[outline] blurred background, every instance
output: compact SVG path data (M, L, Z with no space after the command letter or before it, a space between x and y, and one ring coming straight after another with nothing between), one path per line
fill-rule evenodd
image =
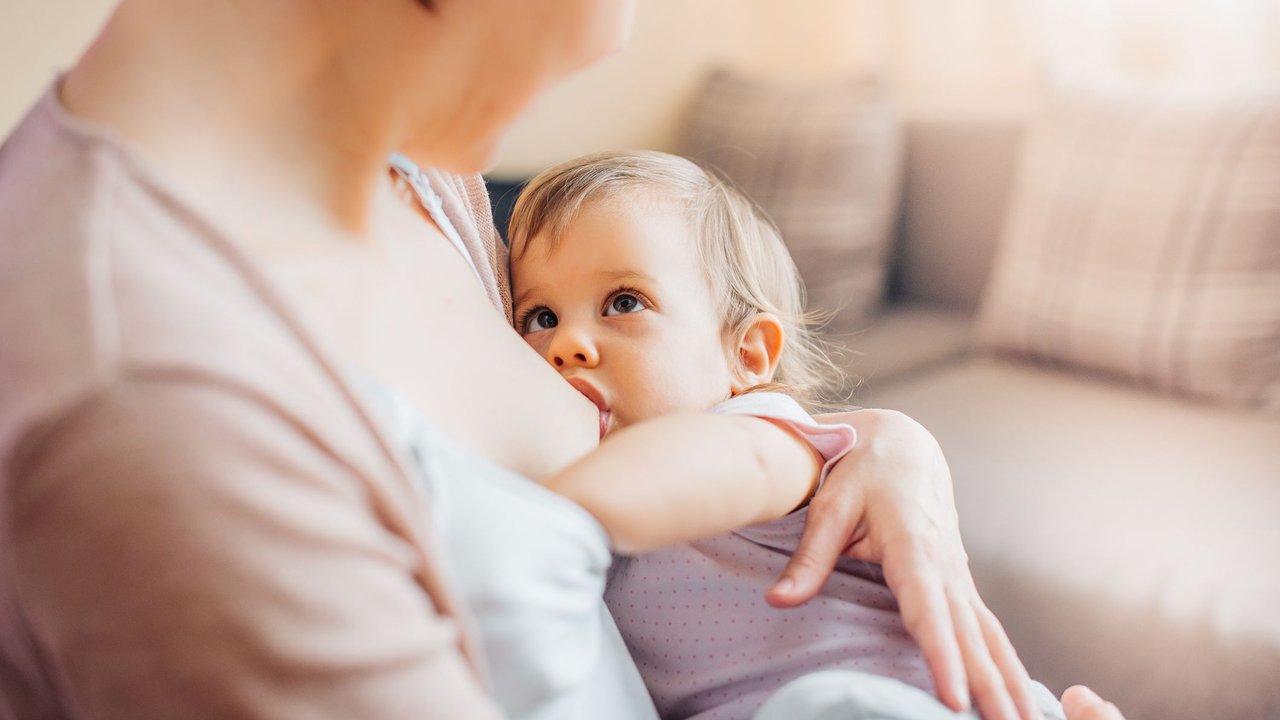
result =
M726 66L759 76L799 80L855 75L882 78L891 87L900 112L907 117L1026 117L1043 91L1045 80L1055 75L1112 82L1128 79L1181 88L1251 89L1280 87L1280 3L1269 0L806 0L796 3L772 3L761 0L640 0L633 40L624 53L585 72L549 96L512 137L507 154L495 173L504 177L530 174L557 160L615 146L674 149L680 117L709 67Z
M1274 88L1280 81L1280 3L1267 0L813 0L784 4L754 0L640 0L632 43L624 53L584 73L547 98L514 135L498 175L526 175L562 158L613 146L671 148L680 111L690 100L696 84L712 65L726 65L776 77L809 78L858 73L887 78L905 115L1025 115L1030 109L1050 72L1109 80L1119 77L1190 87ZM72 61L110 10L114 0L7 0L0 9L0 66L7 68L0 94L0 131L7 131L60 67Z
M753 196L777 221L807 282L811 304L834 315L825 332L848 377L827 389L839 402L903 409L935 433L951 461L962 525L980 588L1034 674L1058 693L1070 683L1089 683L1136 720L1280 718L1280 0L641 0L631 47L552 92L518 126L489 178L500 222L520 183L551 164L598 149L643 148L680 152L704 162ZM113 5L107 0L7 0L0 8L0 132L7 132L59 70L71 62Z

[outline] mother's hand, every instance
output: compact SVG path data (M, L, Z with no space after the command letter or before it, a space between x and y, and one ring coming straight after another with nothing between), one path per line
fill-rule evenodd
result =
M920 645L942 701L955 710L969 709L969 687L983 717L991 720L1040 719L1031 695L1030 680L998 620L983 603L974 585L960 537L949 469L935 438L918 423L901 413L885 410L863 410L820 417L820 421L850 423L859 433L858 445L834 467L809 506L809 518L801 542L778 583L767 593L767 600L777 608L799 605L818 594L840 555L882 564L888 585L897 598L906 629Z

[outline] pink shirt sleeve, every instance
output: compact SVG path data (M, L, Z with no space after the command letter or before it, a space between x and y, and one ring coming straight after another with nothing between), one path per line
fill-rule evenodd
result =
M741 394L720 403L711 410L715 413L729 415L746 415L781 422L799 437L809 443L825 460L819 479L819 486L837 462L856 445L856 430L847 424L824 424L816 421L791 397L781 393L763 391Z
M501 716L459 653L456 624L437 613L416 578L421 569L413 548L379 522L366 491L347 467L269 405L211 384L168 380L121 380L90 396L17 448L14 466L12 547L16 588L29 621L61 670L66 693L87 717L130 719L172 717L176 708L198 709L206 718L458 718L487 720Z

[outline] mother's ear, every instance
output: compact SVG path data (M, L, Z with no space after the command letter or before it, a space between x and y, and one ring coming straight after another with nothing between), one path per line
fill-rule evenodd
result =
M771 313L758 313L750 319L738 336L734 354L737 361L735 369L732 391L735 395L752 387L772 381L781 355L785 340L784 330L779 319Z

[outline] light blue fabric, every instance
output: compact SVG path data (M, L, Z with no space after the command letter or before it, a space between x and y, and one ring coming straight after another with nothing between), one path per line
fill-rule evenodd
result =
M945 706L933 696L914 687L890 678L843 670L831 670L809 674L788 683L770 697L753 716L753 720L979 720L976 712L956 713ZM1061 705L1042 684L1032 683L1036 703L1046 720L1065 720Z
M597 521L581 507L466 450L421 416L407 399L363 377L362 390L381 413L398 446L409 450L453 579L459 585L476 621L490 676L490 692L510 717L517 720L656 720L657 713L603 599L605 576L611 561L607 535Z

